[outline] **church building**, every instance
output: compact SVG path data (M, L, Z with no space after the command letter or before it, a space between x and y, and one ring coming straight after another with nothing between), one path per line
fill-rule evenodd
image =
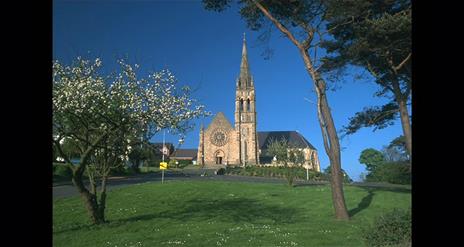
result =
M272 164L273 158L268 155L266 151L268 143L272 140L285 138L292 147L300 149L304 152L307 166L316 171L320 171L320 167L316 149L299 133L295 131L275 131L257 132L256 93L253 78L250 72L247 55L246 41L244 37L243 43L240 73L236 81L235 114L235 119L234 126L230 123L222 112L217 113L207 128L205 130L201 125L197 161L199 165L211 166L240 165Z

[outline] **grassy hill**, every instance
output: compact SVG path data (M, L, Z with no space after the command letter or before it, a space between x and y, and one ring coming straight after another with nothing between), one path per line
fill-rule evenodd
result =
M352 186L345 186L345 195L348 208L352 217L347 223L334 220L330 187L323 185L303 186L291 188L283 184L245 183L214 181L168 181L163 184L157 183L140 184L109 191L106 215L110 223L102 226L92 226L79 197L56 199L53 204L53 246L112 246L116 247L137 246L363 246L360 229L371 223L375 217L394 208L409 208L411 204L410 189L363 188Z

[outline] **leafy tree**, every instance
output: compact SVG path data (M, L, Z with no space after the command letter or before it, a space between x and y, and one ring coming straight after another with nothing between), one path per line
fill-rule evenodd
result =
M130 152L128 156L129 160L129 167L132 171L137 172L139 172L139 167L144 164L153 160L155 155L155 151L151 148L150 144L145 142L144 140L140 145L135 145Z
M363 150L359 158L359 162L366 165L366 170L369 172L366 176L366 181L373 182L386 182L398 184L409 184L411 180L411 169L405 154L406 153L404 143L400 140L405 139L400 136L392 141L389 146L383 149L382 152L371 148ZM404 153L401 153L394 148L398 145L402 146Z
M304 153L301 149L297 148L290 148L289 153L289 161L295 166L299 166L299 167L304 165L306 161L305 158Z
M340 147L339 140L326 94L327 86L319 70L321 62L317 52L330 29L327 29L324 20L327 10L327 6L323 0L266 0L242 0L237 3L240 5L240 13L243 19L246 20L248 27L255 31L260 30L264 30L264 36L268 36L272 25L276 28L295 45L303 60L305 68L313 83L317 98L317 112L323 139L325 151L329 157L330 163L334 166L331 179L333 203L335 210L335 215L337 219L349 219L344 197L341 168ZM203 0L203 4L207 10L222 11L230 6L231 0ZM330 28L335 30L339 26L334 26Z
M369 148L362 151L360 156L359 158L359 162L366 165L366 170L370 172L374 171L376 168L385 162L385 158L383 153L377 150L372 148Z
M78 148L73 140L68 138L69 139L62 139L61 142L61 146L62 152L66 154L66 156L68 156L72 158L78 158L79 156L79 152ZM57 147L53 147L53 160L63 162L64 160L59 154L57 149L55 148Z
M349 183L353 182L353 181L346 172L342 169L343 178L343 182L345 183ZM324 173L330 180L331 174L331 169L332 171L331 167L332 168L330 165L328 166L324 169Z
M289 165L288 164L288 141L284 138L280 140L274 139L270 140L267 146L267 150L268 154L274 157L276 162L285 166Z
M350 135L355 133L360 129L364 127L373 127L373 131L385 128L394 124L394 120L398 119L398 106L395 102L391 102L381 106L364 107L362 111L355 113L355 116L349 118L349 123L347 126L343 126L342 132L347 135Z
M363 127L375 127L374 130L384 128L392 124L395 119L400 118L408 152L411 154L411 125L407 106L411 93L411 0L380 0L376 1L354 0L347 1L327 0L328 11L324 18L328 23L328 27L333 39L324 41L323 45L329 55L324 60L324 64L321 70L326 72L351 65L363 67L375 78L375 83L382 87L375 96L386 96L392 100L384 106L366 108L351 118L348 126L344 130L347 134L351 134Z
M146 159L144 150L140 147L135 147L135 148L131 150L128 156L129 164L129 168L134 171L137 172L139 171L140 164Z
M406 140L404 136L400 136L392 140L390 144L382 150L387 161L393 162L404 161L409 161L410 157L408 152L407 149Z
M383 147L381 151L384 157L386 162L395 162L408 161L408 156L406 151L406 153L400 152L397 148L385 146L386 147Z
M360 181L362 182L366 181L366 173L362 172L361 172L359 176Z
M366 176L366 180L370 182L386 182L396 184L411 184L411 167L409 163L400 161L398 162L388 162L384 163L378 167Z
M168 129L175 133L182 134L194 127L188 121L208 114L202 105L198 105L195 100L190 98L190 90L186 87L177 90L175 76L166 70L154 73L147 78L140 79L135 75L138 65L132 66L120 60L120 71L107 76L102 75L100 69L103 63L98 58L93 62L78 57L71 65L67 66L57 61L53 61L53 144L60 156L72 170L72 181L82 198L93 223L98 224L106 222L104 212L106 205L106 183L111 170L117 168L127 161L131 147L138 144L135 137L145 136L147 140L163 129ZM63 150L63 140L71 140L78 151L80 160L76 166L72 165L71 156ZM82 178L86 170L89 177L90 187L84 185ZM97 182L101 182L100 199L96 188Z
M288 142L284 137L283 139L279 140L273 139L269 142L267 146L267 150L268 154L275 157L276 163L284 166L286 170L286 174L285 176L287 180L289 186L293 186L294 179L296 176L296 171L295 167L303 165L305 161L304 155L302 151L296 148L291 147Z

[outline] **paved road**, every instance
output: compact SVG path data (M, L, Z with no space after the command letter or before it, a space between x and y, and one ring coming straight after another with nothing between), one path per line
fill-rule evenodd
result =
M107 185L107 190L109 191L115 188L118 188L130 185L151 182L161 182L161 173L149 173L135 176L125 177L113 177L108 180ZM60 184L55 184L53 187L53 198L61 198L66 197L73 196L78 194L77 190L71 182L68 182ZM188 175L176 173L169 172L165 172L164 180L178 180L193 179L197 176L192 177ZM88 181L86 185L88 186Z
M247 182L270 183L286 183L286 180L282 178L276 178L256 177L229 175L214 175L212 170L207 170L208 176L201 176L202 170L184 170L183 173L177 172L165 171L165 181L174 180L215 180L237 182ZM109 191L113 189L135 184L151 182L160 183L161 181L161 173L149 173L151 174L146 174L129 177L114 177L108 180L107 190ZM53 199L68 197L78 195L76 188L70 183L67 183L59 185L53 185ZM367 183L354 183L355 186L370 187L406 188L401 185L391 185ZM328 184L328 182L321 182L296 180L296 186L319 185L324 184Z

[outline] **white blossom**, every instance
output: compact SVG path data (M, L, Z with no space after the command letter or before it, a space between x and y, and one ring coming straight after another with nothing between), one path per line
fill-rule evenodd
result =
M130 145L132 138L139 138L142 134L150 138L163 129L167 129L172 133L182 134L194 128L190 120L203 116L209 116L210 112L205 111L205 107L191 98L189 86L178 86L177 78L168 70L164 70L150 74L147 78L139 78L135 71L141 66L137 64L132 66L119 59L120 71L111 75L103 75L100 70L103 63L99 57L92 61L79 58L71 65L67 66L57 61L53 61L53 87L52 96L53 118L53 135L70 139L71 133L79 137L77 143L85 146L83 142L89 136L93 138L104 133L109 133L106 140L112 142L112 155L124 161L128 159L128 155L132 149ZM102 154L102 150L96 149L91 153L95 156ZM183 137L179 142L183 142Z

